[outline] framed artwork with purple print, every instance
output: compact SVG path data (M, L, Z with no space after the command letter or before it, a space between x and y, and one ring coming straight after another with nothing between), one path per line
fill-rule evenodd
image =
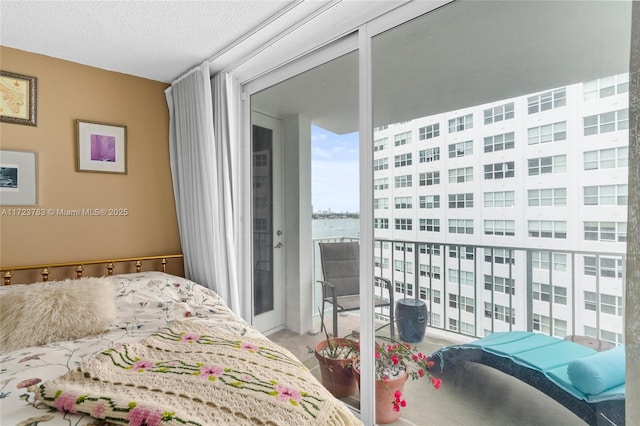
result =
M77 172L84 172L113 173L127 174L126 142L126 126L80 120L76 120L77 142Z

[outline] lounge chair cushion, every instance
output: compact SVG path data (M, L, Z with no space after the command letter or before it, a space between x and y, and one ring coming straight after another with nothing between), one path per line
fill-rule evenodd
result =
M596 353L575 360L569 363L567 369L567 373L572 384L583 393L587 395L598 395L607 390L618 386L625 383L625 346L619 346L610 350Z

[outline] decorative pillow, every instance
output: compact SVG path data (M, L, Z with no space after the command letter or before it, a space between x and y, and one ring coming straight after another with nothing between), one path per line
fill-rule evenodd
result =
M625 346L619 346L609 350L595 353L571 362L566 369L570 380L575 387L585 394L590 395L598 395L606 390L625 383Z
M21 285L6 287L0 293L0 353L5 353L17 349L59 341L72 340L101 333L115 320L116 312L114 287L110 282L95 278L82 278L84 279Z

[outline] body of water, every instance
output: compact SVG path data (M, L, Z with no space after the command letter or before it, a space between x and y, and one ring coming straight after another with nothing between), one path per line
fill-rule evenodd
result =
M312 220L312 239L335 237L359 237L360 230L359 219L353 218L347 218L343 219L316 219Z

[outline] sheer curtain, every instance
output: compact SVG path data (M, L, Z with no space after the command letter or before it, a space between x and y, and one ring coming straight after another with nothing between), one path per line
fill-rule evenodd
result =
M174 82L165 92L170 114L169 144L170 148L170 161L179 230L185 265L185 276L216 291L234 312L241 314L235 260L233 206L231 194L232 184L229 143L228 115L219 113L219 130L214 133L213 99L208 64L205 63ZM224 101L216 101L219 110L225 110Z

